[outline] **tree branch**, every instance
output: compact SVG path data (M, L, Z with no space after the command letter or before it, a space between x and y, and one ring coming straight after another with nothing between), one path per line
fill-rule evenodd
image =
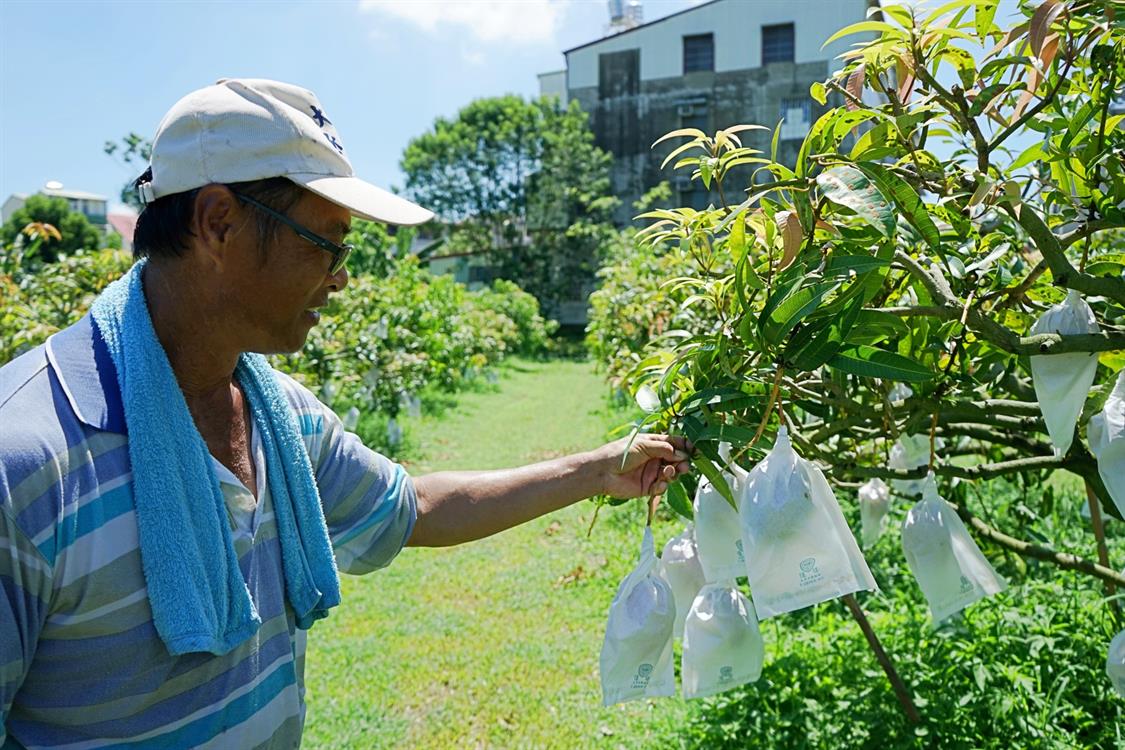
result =
M899 249L895 254L895 260L904 266L909 273L919 279L930 294L941 306L948 309L940 316L950 320L960 320L962 315L966 315L966 321L974 332L1005 351L1016 353L1019 339L1015 333L982 314L976 309L969 309L967 315L945 280L932 274L913 258Z
M1068 467L1066 458L1061 458L1050 455L1040 455L989 464L973 466L937 465L933 470L937 475L970 479L989 479L1011 474L1040 470L1049 470ZM869 467L854 465L843 465L835 467L849 475L864 478L902 479L906 480L924 478L928 470L925 466L909 470L897 470L884 467Z
M1015 206L1008 203L1000 205L1012 216L1029 235L1050 267L1054 281L1057 285L1093 296L1103 296L1112 299L1121 305L1125 305L1125 281L1119 278L1109 277L1098 277L1077 271L1066 257L1064 247L1036 211L1026 204Z
M1020 555L1049 562L1061 568L1085 573L1107 582L1125 586L1125 575L1089 560L1070 553L1060 552L1048 547L1021 540L1010 536L994 528L962 507L954 503L949 503L962 519L982 537Z
M1110 229L1125 228L1125 223L1117 220L1104 218L1094 220L1085 222L1075 229L1058 237L1060 247L1065 248L1098 232Z
M1102 332L1094 334L1064 335L1050 333L1020 338L1017 347L1017 351L1024 354L1045 355L1080 352L1081 353L1090 353L1125 349L1125 334L1108 332Z

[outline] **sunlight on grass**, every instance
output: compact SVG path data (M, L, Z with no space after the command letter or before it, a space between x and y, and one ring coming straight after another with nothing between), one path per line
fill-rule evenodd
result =
M618 583L634 563L643 518L638 505L604 513L589 540L586 536L593 505L583 503L480 542L449 549L408 549L387 569L363 578L343 577L344 604L310 633L307 672L309 715L304 743L313 748L584 747L668 746L692 708L679 698L601 708L598 659L608 606ZM498 390L467 394L439 417L407 422L417 453L407 463L412 474L447 469L477 469L512 466L597 446L608 430L629 416L606 408L606 387L588 362L518 362L504 370ZM662 537L675 533L675 524L667 521Z

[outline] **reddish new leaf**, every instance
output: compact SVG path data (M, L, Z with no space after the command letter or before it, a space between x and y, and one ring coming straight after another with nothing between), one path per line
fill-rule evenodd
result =
M850 75L846 84L846 89L854 99L845 96L846 106L849 110L855 110L860 108L858 102L861 102L865 76L865 64L860 64L852 74Z
M1052 25L1064 8L1063 4L1058 0L1045 0L1035 11L1030 22L1028 37L1032 53L1036 57L1041 58L1046 39Z

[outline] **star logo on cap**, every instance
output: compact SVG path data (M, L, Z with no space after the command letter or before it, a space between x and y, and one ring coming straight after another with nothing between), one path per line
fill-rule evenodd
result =
M310 108L312 111L312 117L319 127L323 127L327 124L332 124L318 107L310 104Z

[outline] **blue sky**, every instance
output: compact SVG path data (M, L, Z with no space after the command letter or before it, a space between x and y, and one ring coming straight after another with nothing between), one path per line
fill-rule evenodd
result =
M14 192L35 192L48 180L60 180L66 187L100 193L115 201L121 185L136 173L103 153L103 144L133 131L150 138L164 112L182 95L222 77L267 77L300 84L314 91L336 123L358 174L383 186L402 184L397 162L408 140L429 128L437 116L451 115L474 98L511 93L535 95L538 91L537 73L563 68L561 50L601 37L608 18L605 0L321 0L317 2L117 1L0 0L0 114L0 203ZM695 5L698 0L644 0L646 21Z

